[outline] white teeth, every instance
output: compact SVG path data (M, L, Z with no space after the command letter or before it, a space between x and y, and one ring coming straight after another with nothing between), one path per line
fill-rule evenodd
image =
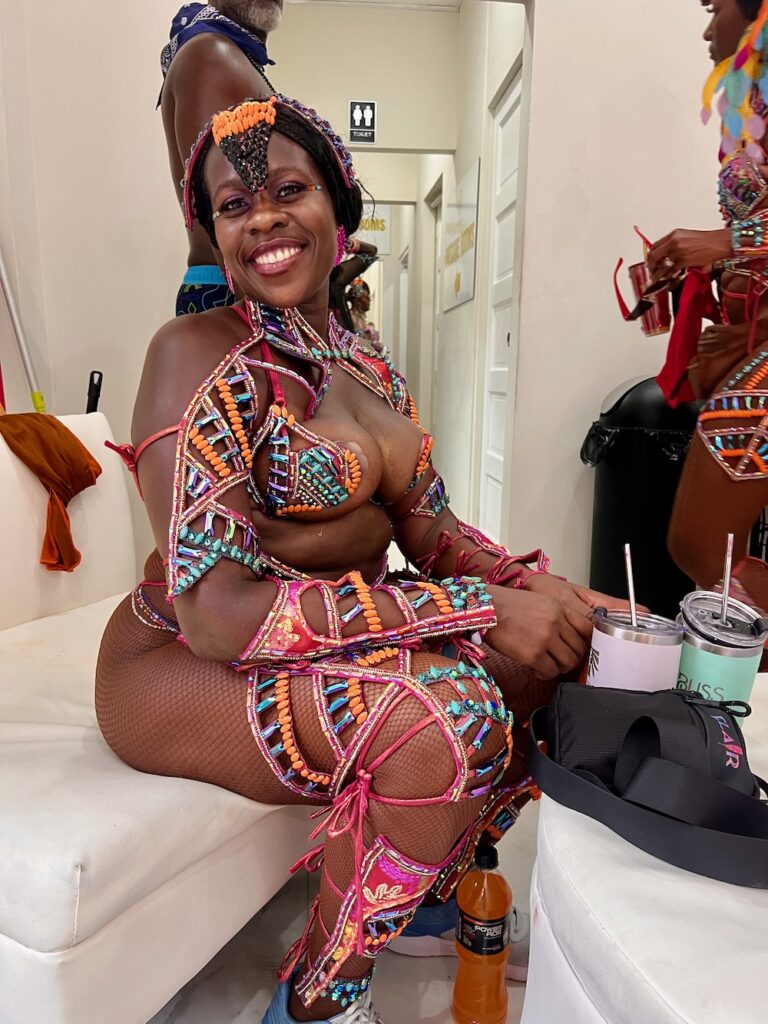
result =
M270 251L255 258L254 262L258 265L273 265L287 260L299 253L301 250L297 247L293 247Z

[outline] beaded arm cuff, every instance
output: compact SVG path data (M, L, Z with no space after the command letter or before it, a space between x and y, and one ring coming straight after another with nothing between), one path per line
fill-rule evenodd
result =
M238 562L259 576L261 569L259 539L252 522L227 506L225 495L234 487L247 485L253 463L253 426L257 408L257 398L246 351L254 344L250 339L230 354L197 390L179 427L174 485L173 510L169 528L168 561L167 572L169 597L174 598L184 593L223 558Z
M361 648L383 647L408 641L490 629L496 624L495 613L485 584L477 578L451 578L439 584L426 581L402 580L394 584L366 585L359 573L353 572L334 584L319 581L289 582L274 580L278 587L277 598L265 621L238 659L241 664L250 663L303 660ZM327 619L327 631L319 635L312 630L303 611L302 599L309 591L320 594ZM395 604L402 619L401 624L385 630L377 611L374 596L388 596ZM366 630L346 637L343 630L360 616L365 620ZM350 608L343 613L338 605L351 597L355 599ZM419 618L419 610L431 602L433 613Z
M768 209L764 209L743 220L733 222L731 226L731 233L734 258L739 259L768 255Z

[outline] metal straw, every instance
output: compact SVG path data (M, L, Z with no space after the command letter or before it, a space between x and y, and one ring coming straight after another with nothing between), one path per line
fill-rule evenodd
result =
M630 543L625 544L625 563L630 607L631 623L633 628L638 628L637 605L636 601Z
M721 618L722 623L728 623L728 609L729 593L731 584L733 551L734 541L734 533L728 534L725 564L724 570Z

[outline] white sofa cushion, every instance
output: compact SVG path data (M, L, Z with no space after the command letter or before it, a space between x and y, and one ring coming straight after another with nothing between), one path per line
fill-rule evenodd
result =
M96 655L104 626L119 598L113 598L0 632L0 933L39 952L54 952L83 942L127 909L270 814L281 813L224 790L187 780L146 775L126 767L105 745L95 719L92 694Z
M136 559L128 494L129 476L119 457L104 447L104 441L113 439L107 419L102 413L60 417L62 423L78 436L102 467L102 474L94 485L73 498L68 507L75 544L82 553L82 562L73 573L47 571L39 562L46 521L48 493L38 480L10 450L0 436L0 478L4 498L0 504L0 533L6 546L2 585L0 589L0 630L28 621L97 601L116 593L124 593L135 583ZM6 584L12 574L12 585Z

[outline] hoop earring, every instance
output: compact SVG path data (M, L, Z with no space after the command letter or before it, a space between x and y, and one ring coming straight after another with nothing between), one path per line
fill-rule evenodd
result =
M229 289L232 294L236 295L234 282L229 268L225 264L224 269L224 275Z
M339 226L337 230L337 254L334 266L339 266L343 259L346 251L347 236L345 228L343 226Z

